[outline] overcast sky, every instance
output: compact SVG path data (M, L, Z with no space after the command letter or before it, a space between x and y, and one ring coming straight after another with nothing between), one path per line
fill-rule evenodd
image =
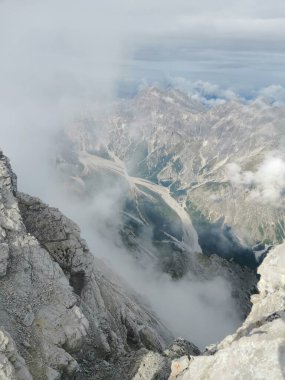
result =
M0 0L0 118L1 146L16 164L16 170L21 171L25 157L23 149L29 150L32 143L34 155L36 150L42 155L45 150L43 145L50 132L75 117L91 104L112 99L124 84L163 83L176 85L185 90L208 92L215 94L232 94L232 90L247 96L255 95L261 88L272 85L269 90L260 90L265 94L285 100L285 42L285 0L215 0L58 0Z
M285 2L281 0L243 0L239 1L227 0L204 0L196 1L190 0L166 1L146 1L140 11L134 16L135 28L137 34L133 46L133 59L129 62L128 69L135 75L152 79L161 79L168 76L183 76L190 80L202 80L237 89L245 93L272 84L285 84L285 74L284 70L285 58Z
M6 96L12 91L15 97L14 86L18 86L17 90L18 96L28 87L50 98L81 98L90 99L94 96L95 88L105 95L117 81L160 81L178 76L191 80L202 80L247 92L273 84L285 86L285 0L198 0L83 0L48 0L1 0L0 5L0 21L1 75L6 79L13 78L12 88L5 89Z

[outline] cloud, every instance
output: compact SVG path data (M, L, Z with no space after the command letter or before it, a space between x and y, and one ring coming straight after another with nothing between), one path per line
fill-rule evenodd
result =
M19 176L19 189L41 197L47 202L58 207L80 224L91 248L94 252L108 258L120 274L126 277L131 284L147 296L159 315L165 318L167 324L181 335L185 333L188 337L201 336L201 346L208 339L215 339L235 328L236 320L230 311L232 307L230 291L219 278L205 283L189 278L175 284L166 276L155 278L153 273L144 272L138 269L115 239L102 239L101 229L90 230L90 212L98 211L97 225L114 211L114 201L118 200L117 193L107 192L95 199L91 205L75 204L67 199L59 199L60 190L55 180L50 162L54 157L54 135L60 128L91 109L96 102L97 107L115 97L117 81L125 78L151 72L155 80L163 73L186 72L194 84L189 86L192 95L210 103L227 100L234 96L229 87L236 87L245 82L249 87L265 80L281 84L284 63L283 36L284 2L260 0L258 8L253 0L232 1L220 0L215 2L208 0L146 1L116 0L97 1L55 0L1 0L0 5L0 119L1 147L12 160L13 167ZM202 334L206 325L213 329ZM261 190L262 186L257 176L255 180ZM238 171L238 179L244 175Z
M224 88L223 87L213 83L207 82L201 80L197 81L190 81L185 78L181 77L173 77L169 76L168 81L171 86L172 87L180 90L187 94L191 98L199 101L209 106L213 106L225 103L230 100L236 100L240 98L233 90Z
M22 1L13 0L9 1L0 1L0 47L1 51L0 70L0 117L1 147L11 159L14 167L18 174L20 188L28 192L41 194L44 190L45 176L49 175L47 161L52 155L52 135L64 125L93 108L94 104L107 102L114 98L116 91L116 83L120 70L120 63L126 29L121 27L124 23L127 1L122 0L116 1L97 2L86 0L83 4L75 0L45 1L26 0Z
M245 94L241 93L235 88L203 80L192 80L187 76L180 76L166 75L164 79L161 83L148 80L144 78L138 85L139 90L148 86L153 85L160 86L164 88L172 88L177 89L185 93L191 98L196 100L210 107L224 104L229 101L238 101L243 103L254 104L267 108L272 106L275 107L283 107L285 104L285 87L278 85L272 85L258 89L251 89L251 91Z
M174 336L181 336L196 344L202 349L208 344L217 342L237 328L241 322L239 311L232 296L232 287L229 282L218 276L214 276L208 280L202 279L190 272L182 279L173 281L170 276L157 269L156 261L141 257L137 260L126 248L122 242L119 232L119 227L121 223L121 218L119 210L121 197L126 193L126 189L121 182L121 178L114 176L109 184L107 179L102 185L102 189L94 192L88 202L70 201L66 195L66 191L60 192L57 186L56 192L53 196L54 203L72 219L79 223L83 236L87 241L91 252L101 259L135 291L151 308ZM145 238L144 248L150 249L152 243Z
M241 167L235 163L227 165L227 177L234 185L246 188L250 191L251 198L258 201L278 205L284 195L285 187L285 162L283 158L272 154L269 154L259 166L255 172L249 171L242 171Z
M280 85L272 85L261 89L258 93L257 98L256 100L274 106L284 106L285 104L285 88Z
M285 81L283 70L285 59L284 37L285 33L285 15L284 2L277 0L270 2L263 0L257 3L253 0L236 2L232 0L206 1L181 0L176 2L164 1L149 2L145 1L139 17L132 17L136 23L132 48L133 52L133 61L127 63L126 74L130 69L134 75L152 78L162 75L185 76L193 81L202 80L215 83L247 92L253 89L267 86L276 83L285 86ZM146 28L141 24L147 19Z

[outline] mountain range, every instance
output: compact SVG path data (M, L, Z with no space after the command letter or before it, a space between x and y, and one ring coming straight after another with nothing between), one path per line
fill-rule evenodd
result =
M132 98L118 101L107 108L95 109L66 127L54 137L54 145L51 149L57 185L69 205L88 242L81 237L80 227L60 211L36 198L18 191L16 177L7 158L1 152L0 159L0 327L0 380L41 380L74 379L119 380L262 379L266 378L283 379L285 371L284 298L284 202L285 176L283 172L284 107L270 105L260 101L244 102L237 100L209 107L177 90L147 87ZM185 314L186 325L194 322L187 313L196 307L200 320L212 326L192 327L188 336L177 337L179 313ZM176 299L183 296L182 309L174 310L174 324L167 314L176 306ZM227 319L235 320L237 331L228 331ZM209 339L221 340L208 347ZM227 302L227 308L220 302L223 295ZM215 328L224 324L218 333ZM200 337L204 328L206 337Z

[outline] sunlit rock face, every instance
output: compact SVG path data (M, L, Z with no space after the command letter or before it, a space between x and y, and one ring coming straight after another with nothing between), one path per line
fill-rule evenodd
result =
M272 250L267 256L258 270L261 277L258 286L259 294L252 296L253 307L249 315L241 327L232 335L225 338L222 342L206 351L204 355L197 357L190 356L187 364L178 371L176 371L178 362L173 362L172 369L172 373L169 379L186 380L221 379L225 378L230 380L235 379L284 379L285 369L285 259L285 244L283 243Z
M173 337L143 303L139 304L136 295L115 275L90 253L85 241L81 239L78 226L57 210L44 204L38 199L17 192L16 179L11 170L8 159L0 153L0 205L1 209L0 230L0 240L1 268L0 291L1 308L0 313L0 377L7 380L58 379L88 378L96 373L99 366L102 379L108 379L111 372L120 376L119 370L124 371L123 357L128 363L127 356L141 348L145 348L160 352ZM104 364L107 358L108 369Z

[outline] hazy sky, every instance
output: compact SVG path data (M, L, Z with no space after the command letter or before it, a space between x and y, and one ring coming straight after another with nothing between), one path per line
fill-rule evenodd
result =
M100 91L106 92L106 84L123 79L131 81L135 80L160 81L181 75L188 80L202 80L248 92L254 89L274 84L285 86L285 74L284 70L285 58L285 2L281 0L198 0L107 0L103 1L95 0L61 0L57 1L29 0L1 0L0 5L0 36L1 56L7 61L10 73L14 69L14 81L23 73L19 71L19 59L23 68L27 71L27 80L37 81L41 92L46 90L50 97L62 95L72 97L76 94L90 99L94 94L94 88L100 87ZM26 85L22 77L21 85Z
M22 152L26 149L29 153L31 145L35 156L39 153L42 157L47 146L45 142L50 132L75 117L90 105L113 98L119 88L121 93L141 84L155 82L174 85L186 91L201 93L207 97L232 97L232 89L246 96L255 95L261 88L272 85L269 89L260 91L268 96L285 101L285 42L285 0L215 0L142 0L83 0L0 0L0 116L1 146L15 164L20 175L24 160L29 159L29 155ZM36 165L34 160L27 165Z
M199 80L208 81L228 87L232 87L244 93L250 92L254 89L274 84L285 85L285 74L283 69L285 62L285 2L281 0L243 0L239 1L227 0L219 0L215 1L207 0L196 1L190 0L164 1L148 1L136 1L129 13L130 38L127 44L132 48L130 56L125 57L126 73L131 81L134 76L139 78L143 77L149 81L156 80L162 80L170 76L183 76L190 80Z

